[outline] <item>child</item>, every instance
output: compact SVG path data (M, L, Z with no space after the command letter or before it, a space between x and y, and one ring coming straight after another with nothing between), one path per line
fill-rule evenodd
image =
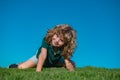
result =
M62 25L58 25L53 28L54 29L48 30L46 35L43 39L41 47L39 48L36 55L35 55L31 58L25 62L21 63L22 64L16 65L14 64L9 66L9 68L16 67L19 69L24 69L34 67L36 66L36 72L41 72L42 68L45 67L60 67L65 66L69 71L73 71L75 66L73 62L70 59L71 56L75 47L75 43L76 35L75 31L67 24L60 24Z

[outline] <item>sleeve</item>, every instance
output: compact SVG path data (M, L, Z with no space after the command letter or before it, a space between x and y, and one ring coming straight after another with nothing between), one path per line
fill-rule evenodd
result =
M41 49L42 47L47 49L48 47L48 45L45 39L45 37L42 41Z
M42 41L42 43L39 49L38 50L36 57L38 58L39 55L41 51L41 48L46 48L47 50L48 46L48 45L45 39L45 37Z

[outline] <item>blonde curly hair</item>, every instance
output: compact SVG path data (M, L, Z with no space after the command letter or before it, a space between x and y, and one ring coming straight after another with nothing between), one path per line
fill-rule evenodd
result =
M76 45L76 34L75 30L74 30L67 24L60 24L62 25L57 25L53 28L47 31L47 33L45 37L46 42L49 44L51 44L52 40L52 37L56 34L58 36L63 38L64 44L62 47L62 51L63 50L61 54L63 57L69 59L73 53L74 49Z

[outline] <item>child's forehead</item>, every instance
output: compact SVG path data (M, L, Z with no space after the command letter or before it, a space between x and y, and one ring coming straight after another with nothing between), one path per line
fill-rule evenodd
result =
M58 36L56 37L58 37L63 40L64 38L63 34L54 34Z

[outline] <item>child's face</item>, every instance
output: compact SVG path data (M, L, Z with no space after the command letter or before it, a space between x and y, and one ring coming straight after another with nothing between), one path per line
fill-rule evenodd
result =
M52 38L52 46L56 47L60 47L64 45L63 39L55 34Z

